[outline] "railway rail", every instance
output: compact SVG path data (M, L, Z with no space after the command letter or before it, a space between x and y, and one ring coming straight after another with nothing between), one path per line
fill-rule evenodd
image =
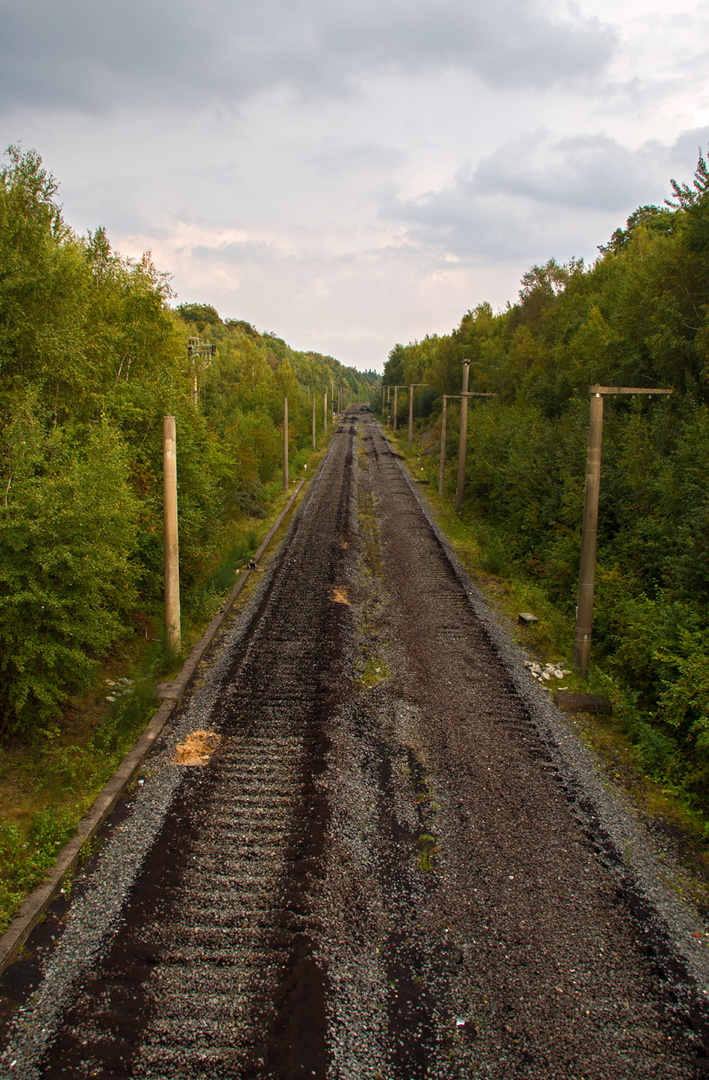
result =
M22 961L7 971L1 990L15 1011L5 1026L0 1072L7 1077L187 1078L208 1077L416 1080L423 1077L552 1080L582 1078L687 1080L707 1075L706 994L709 972L688 921L624 856L618 837L636 835L582 761L584 750L554 725L548 705L480 607L382 431L366 409L352 409L341 425L294 523L248 606L223 635L192 694L148 761L138 784L108 825L98 849ZM178 746L199 731L215 733L206 763L178 765Z

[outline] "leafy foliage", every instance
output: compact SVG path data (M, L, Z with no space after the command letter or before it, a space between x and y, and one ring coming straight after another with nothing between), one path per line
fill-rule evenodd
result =
M173 312L168 278L154 267L148 255L133 261L114 252L102 227L80 238L63 221L56 184L36 153L10 146L0 177L0 733L39 741L50 739L66 697L87 685L101 656L137 625L160 621L162 586L162 416L176 416L182 599L185 607L199 606L210 591L223 526L239 516L264 514L281 464L283 396L288 394L290 437L296 454L311 438L311 395L346 384L352 393L366 394L374 380L319 354L297 352L272 333L261 334L242 319L224 322L210 304L182 304ZM218 349L187 353L188 337L205 338Z
M452 334L394 347L385 370L384 383L428 382L441 394L459 392L462 359L471 360L471 388L499 395L494 400L471 405L466 486L469 510L491 541L490 559L524 567L571 615L575 603L585 476L589 384L673 388L672 399L606 398L594 636L595 650L621 673L644 718L636 724L654 760L680 770L697 799L709 807L709 685L707 681L709 613L709 473L705 465L709 440L709 170L701 152L692 184L671 183L673 196L664 207L641 206L612 237L592 266L576 260L534 267L523 276L518 303L495 315L487 303L467 312ZM451 406L450 453L455 447L456 408Z

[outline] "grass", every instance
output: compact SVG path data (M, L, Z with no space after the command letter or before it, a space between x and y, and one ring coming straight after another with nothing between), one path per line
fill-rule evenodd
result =
M419 861L420 869L427 874L435 868L436 856L438 849L435 837L427 833L423 833L418 836L417 844L419 851Z
M356 682L366 689L372 689L388 680L390 676L390 669L386 659L387 645L381 634L379 615L386 598L379 529L375 512L374 495L359 484L357 498L357 514L361 546L361 560L363 572L367 583L367 599L358 614L358 633L359 645L356 663ZM360 440L358 451L358 468L365 474L370 470L365 448Z
M182 654L167 654L160 639L161 612L149 611L136 620L136 629L107 658L88 691L68 701L60 719L33 745L16 741L4 744L0 764L0 932L4 930L28 891L40 884L62 845L72 837L79 821L138 738L158 706L155 682L174 678L212 617L221 609L242 567L251 557L292 494L295 479L313 476L330 440L314 452L300 452L290 474L293 479L287 494L277 482L271 487L271 512L263 519L243 516L229 524L223 532L221 549L206 580L188 596L182 615ZM285 519L260 563L264 568L290 525ZM239 606L244 604L259 581L254 574L240 595ZM128 692L117 693L111 683Z
M611 673L602 664L592 663L587 680L572 672L562 682L569 690L602 695L611 699L613 715L593 717L582 713L565 719L597 757L608 782L622 789L666 852L668 882L679 896L692 898L702 912L709 912L709 820L692 806L680 787L670 783L662 776L662 747L656 746L658 732L638 717L629 694L616 673ZM534 659L542 663L557 662L572 670L574 627L569 615L552 602L539 582L524 576L506 557L503 538L465 513L458 517L454 508L453 475L448 475L445 496L438 495L438 461L436 441L425 437L409 454L406 431L388 435L413 477L432 481L421 489L437 521L469 575L517 643ZM523 628L516 619L520 611L532 611L540 620L533 627ZM551 690L560 684L554 680L545 686Z

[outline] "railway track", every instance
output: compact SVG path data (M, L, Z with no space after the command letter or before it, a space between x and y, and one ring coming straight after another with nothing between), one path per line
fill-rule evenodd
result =
M366 410L346 417L285 541L244 613L223 637L207 670L76 888L52 945L26 962L26 987L4 980L20 1007L6 1033L1 1075L26 1079L59 1077L150 1078L215 1077L415 1080L419 1078L691 1078L706 1075L702 998L674 955L661 919L633 915L633 895L608 838L575 811L566 777L468 598L466 586L425 516L390 445ZM208 763L194 768L176 765L176 745L200 729L221 736Z

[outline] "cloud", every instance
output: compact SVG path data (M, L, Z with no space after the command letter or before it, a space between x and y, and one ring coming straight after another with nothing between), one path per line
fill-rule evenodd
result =
M401 149L372 142L359 142L349 143L339 138L330 137L324 140L315 153L310 154L307 159L316 169L331 173L364 173L387 174L406 162L407 154Z
M709 144L709 126L704 126L683 131L668 150L667 154L668 164L668 172L681 183L691 182L696 164L700 153L707 159Z
M471 195L482 194L499 194L530 199L538 202L591 209L614 210L621 208L642 189L648 157L654 157L653 148L647 145L635 153L604 134L591 134L566 137L553 142L542 131L531 137L498 149L478 164L469 180L463 183Z
M614 31L595 18L585 18L574 5L559 1L555 10L537 0L373 0L219 0L205 6L189 0L23 0L1 0L3 31L0 41L0 98L5 109L15 106L66 106L97 114L124 105L170 105L180 108L216 101L234 106L255 92L285 85L301 95L346 94L365 74L382 70L413 75L452 68L472 72L491 86L546 87L595 75L608 63L616 43Z
M201 244L190 248L191 255L195 258L239 266L247 264L273 264L279 257L273 246L265 243L242 241L234 241L212 246Z
M415 198L402 199L393 194L382 200L382 218L403 225L405 242L426 249L450 253L473 262L481 259L568 258L574 255L594 256L595 248L640 204L661 202L670 192L670 177L675 170L684 179L696 155L696 147L707 143L709 129L701 128L682 133L672 145L650 139L634 150L603 134L588 134L555 139L543 131L499 147L472 166L461 167L452 181Z

